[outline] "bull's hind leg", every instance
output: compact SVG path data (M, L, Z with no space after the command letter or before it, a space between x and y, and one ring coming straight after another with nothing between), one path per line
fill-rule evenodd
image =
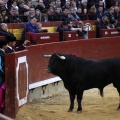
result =
M119 94L119 105L117 109L118 110L120 110L120 87L117 87L117 90Z
M120 110L120 94L119 96L119 105L117 109L118 110Z
M72 112L72 111L74 108L74 103L75 97L75 93L71 93L69 90L70 102L70 106L68 110L68 112Z
M118 89L117 90L119 94L119 105L117 109L118 110L120 110L120 84L113 83L114 87Z
M78 113L82 112L82 108L81 103L83 95L83 91L79 92L78 91L77 96L78 108L77 111Z

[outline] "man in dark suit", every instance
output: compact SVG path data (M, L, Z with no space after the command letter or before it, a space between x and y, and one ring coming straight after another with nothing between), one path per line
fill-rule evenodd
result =
M16 37L12 37L10 38L6 38L8 45L7 50L6 48L5 53L11 53L17 51L24 50L29 41L27 40L25 40L23 44L19 46L16 47L15 44L16 46Z
M103 12L103 7L101 6L99 6L97 13L97 19L100 21L102 18L103 14L104 10Z

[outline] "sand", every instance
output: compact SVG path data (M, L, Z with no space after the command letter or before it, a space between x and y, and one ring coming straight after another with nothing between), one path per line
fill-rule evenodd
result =
M52 96L54 97L50 97L42 99L36 99L26 105L23 105L20 109L15 120L120 120L120 111L118 111L116 110L118 106L119 102L119 96L117 91L113 86L112 84L104 88L104 97L102 98L99 94L99 93L98 89L93 89L85 91L83 96L82 105L83 109L82 113L79 114L76 112L77 108L77 103L75 99L75 107L73 111L74 112L67 112L67 111L69 107L69 96L67 91L65 91L55 95Z

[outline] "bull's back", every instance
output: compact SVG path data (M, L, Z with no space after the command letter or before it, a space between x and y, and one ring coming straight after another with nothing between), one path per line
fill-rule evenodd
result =
M81 84L85 87L83 88L86 89L95 88L104 87L109 84L112 83L119 81L120 75L120 58L107 58L109 59L95 60L89 60L83 61L85 62L81 65L83 66L78 66L77 71L76 69L77 73L76 71L77 74L73 74L75 75L74 77L75 79L73 80L77 80L76 84Z

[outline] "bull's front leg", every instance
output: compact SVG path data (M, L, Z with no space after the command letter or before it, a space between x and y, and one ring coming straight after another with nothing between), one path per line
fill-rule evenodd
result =
M81 92L77 92L77 97L78 107L77 111L78 113L82 112L82 107L81 103L83 96L83 91L79 91Z
M72 111L74 108L74 103L75 97L75 93L71 93L69 90L70 103L70 108L69 106L68 112L72 112Z

